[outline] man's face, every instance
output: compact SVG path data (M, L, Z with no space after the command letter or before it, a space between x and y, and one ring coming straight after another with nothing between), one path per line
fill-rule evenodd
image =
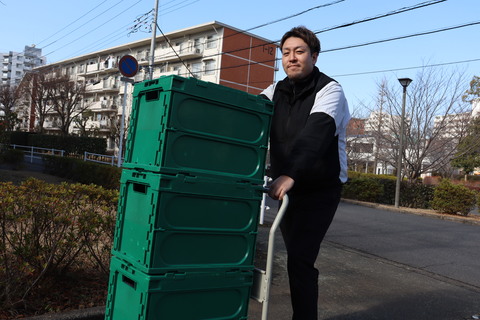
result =
M318 55L316 52L312 56L310 49L306 43L300 38L294 37L289 37L284 43L282 49L282 63L284 70L287 75L289 79L294 80L294 81L303 79L311 73L314 67L317 60Z

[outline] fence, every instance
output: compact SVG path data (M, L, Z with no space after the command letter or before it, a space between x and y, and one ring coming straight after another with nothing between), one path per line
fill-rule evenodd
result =
M65 150L61 150L52 148L45 148L30 146L19 145L15 144L11 144L10 147L14 149L22 150L26 158L29 158L30 163L33 163L33 160L36 159L41 160L43 155L54 155L63 157L65 154ZM83 161L89 161L99 163L112 165L113 166L118 164L118 157L114 156L84 152Z
M13 144L9 146L13 149L18 149L23 151L25 156L25 157L30 158L30 163L33 163L34 158L35 159L41 159L43 155L58 155L63 157L65 152L66 151L52 148L45 148L30 146L26 146Z
M105 155L92 153L88 152L84 152L84 161L88 161L105 164L109 164L113 166L117 164L118 164L118 157L116 156Z

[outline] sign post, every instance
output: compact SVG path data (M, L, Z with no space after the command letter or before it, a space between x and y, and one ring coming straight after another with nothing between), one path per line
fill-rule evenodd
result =
M130 55L126 55L121 58L119 62L119 70L122 75L121 81L124 81L124 93L122 107L122 113L120 127L120 132L119 147L117 165L120 168L122 163L123 145L125 126L125 113L127 97L127 87L128 83L134 83L134 80L129 78L135 76L138 71L138 63L136 59Z

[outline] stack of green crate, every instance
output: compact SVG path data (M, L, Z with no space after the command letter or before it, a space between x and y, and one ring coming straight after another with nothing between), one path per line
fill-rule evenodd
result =
M171 76L136 84L122 174L118 214L114 242L106 316L109 320L138 319L192 320L197 319L246 319L253 276L253 264L270 123L273 109L271 102L245 92L191 78Z

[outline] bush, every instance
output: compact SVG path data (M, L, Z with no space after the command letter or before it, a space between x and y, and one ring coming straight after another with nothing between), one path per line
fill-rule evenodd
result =
M469 213L474 207L476 203L476 192L468 189L465 186L452 184L449 180L443 179L435 189L432 204L432 208L439 212L451 214L455 214L468 215Z
M395 201L396 179L384 178L380 178L382 179L378 179L378 181L383 187L383 193L377 198L377 202L383 204L390 205L394 205Z
M20 132L12 132L9 138L9 144L14 144L47 148L52 148L61 150L65 150L66 154L78 154L83 155L85 151L93 153L102 154L106 154L106 140L103 138L85 137L67 136L51 135L34 133Z
M45 168L46 173L55 175L85 184L92 184L92 183L105 188L118 190L120 181L121 172L121 168L109 165L106 165L92 162L88 162L78 159L66 157L44 156Z
M434 193L435 187L430 185L426 185L419 183L401 182L400 202L400 206L415 208L427 209L431 208L431 203L434 198Z
M15 170L21 169L23 167L24 153L22 150L14 149L7 149L0 154L0 163L5 163L9 165Z
M109 265L117 207L118 192L91 185L69 184L54 185L35 179L30 179L16 186L9 182L0 184L0 234L0 307L9 308L16 302L26 300L30 291L42 284L48 276L63 273L76 266L83 269L101 270L108 276Z
M369 178L357 178L348 181L343 187L342 196L345 198L347 198L361 201L374 202L383 194L383 187L378 180Z
M343 197L357 200L374 202L389 205L393 205L395 201L396 181L396 177L385 175L379 175L360 173L349 174L350 180L344 187ZM417 183L411 183L406 181L402 181L400 187L400 206L406 207L426 209L430 207L433 197L434 187ZM369 180L376 182L365 182Z

